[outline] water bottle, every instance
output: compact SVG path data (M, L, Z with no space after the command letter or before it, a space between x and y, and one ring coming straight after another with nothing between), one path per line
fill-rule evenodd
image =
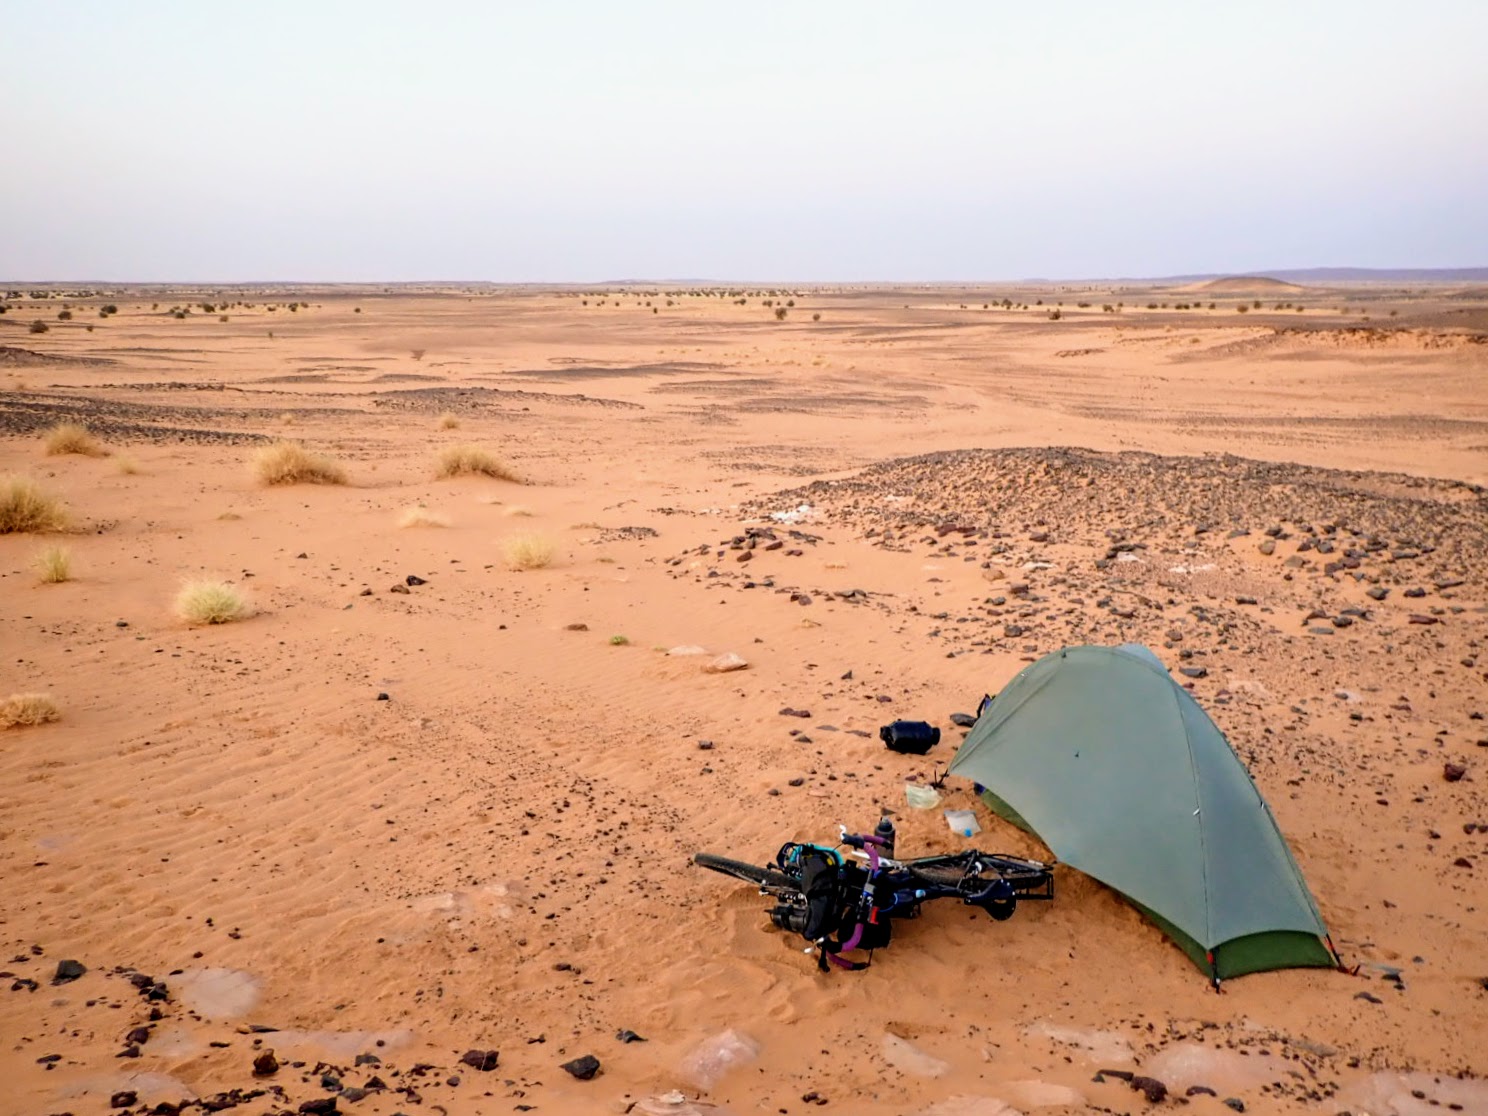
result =
M874 836L881 839L884 843L882 847L882 854L890 857L894 855L896 835L894 826L891 819L887 816L882 816L875 829Z

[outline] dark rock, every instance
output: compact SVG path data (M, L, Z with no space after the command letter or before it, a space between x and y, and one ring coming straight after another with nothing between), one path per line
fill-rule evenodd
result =
M584 632L589 630L587 623L579 622L575 622L565 626L566 631Z
M390 695L386 692L379 692L376 696L376 701L390 701Z
M1474 865L1472 861L1466 857L1458 857L1453 862L1454 866L1462 868L1472 869Z
M799 787L804 785L805 779L801 777L796 777L789 780L788 785L792 787Z
M1446 782L1455 782L1461 780L1465 775L1467 770L1465 765L1452 762L1448 762L1444 764L1443 774Z
M1372 586L1366 590L1366 595L1372 599L1378 601L1382 601L1386 599L1390 592L1388 588L1377 586Z
M1237 596L1235 600L1237 605L1256 605L1258 602L1256 598L1251 596Z
M115 1093L111 1095L109 1104L111 1108L125 1108L130 1107L136 1104L138 1099L136 1091L124 1090Z
M622 1029L616 1032L617 1041L627 1044L637 1042L645 1042L647 1040L633 1031L628 1029Z
M1405 589L1404 594L1405 598L1416 599L1425 598L1426 592L1423 588L1417 587Z
M1217 1096L1216 1090L1203 1085L1196 1084L1191 1086L1186 1090L1185 1095L1190 1096L1200 1095Z
M280 1065L273 1049L268 1049L255 1058L253 1064L253 1075L259 1077L270 1076L278 1072Z
M1259 544L1258 549L1261 554L1266 556L1270 556L1274 554L1276 549L1276 541L1272 538L1267 538Z
M410 592L409 588L405 585L401 583L397 583L390 587L389 592L403 594L409 594Z
M802 718L810 718L812 715L809 710L798 710L790 707L786 707L779 710L779 715Z
M1247 1110L1244 1102L1240 1098L1232 1097L1225 1099L1222 1103L1237 1113L1243 1113Z
M369 1090L359 1087L351 1087L345 1089L340 1093L340 1097L350 1102L357 1102L365 1098L368 1094ZM452 1078L452 1082L458 1082L458 1078Z
M1102 1076L1115 1078L1129 1082L1133 1079L1134 1074L1130 1071L1115 1069L1108 1069L1102 1068L1097 1072Z
M696 743L699 750L711 750L716 746L712 740L701 739Z
M469 1066L479 1071L487 1072L493 1070L498 1066L499 1052L492 1050L485 1051L473 1049L466 1052L460 1059L461 1063Z
M1420 614L1411 614L1409 617L1409 624L1427 626L1439 623L1439 619L1435 616Z
M972 715L957 712L950 715L950 719L953 724L959 727L968 728L974 727L976 721L976 717Z
M338 1110L336 1097L326 1097L303 1102L296 1110L305 1116L333 1116Z
M1003 633L1006 638L1017 638L1022 636L1026 630L1023 626L1015 624L1005 624Z
M405 581L406 585L412 587L427 584L427 580L412 574L406 576Z
M341 1080L332 1073L322 1073L320 1081L321 1087L331 1092L340 1092L343 1087Z
M1129 1084L1132 1088L1143 1093L1148 1101L1154 1104L1161 1103L1166 1097L1168 1093L1167 1086L1162 1082L1154 1078L1139 1075L1131 1077Z
M121 1058L137 1058L142 1056L142 1048L137 1044L131 1044L124 1047L116 1057Z
M586 1081L591 1079L599 1072L601 1065L598 1059L592 1055L586 1055L562 1064L561 1068L577 1079Z
M57 985L68 983L79 978L86 973L87 969L84 965L75 960L68 959L59 962L51 983Z
M1193 679L1201 679L1207 677L1208 672L1206 667L1200 667L1186 666L1180 668L1180 673L1186 677Z
M151 1028L144 1026L133 1028L125 1037L123 1041L127 1044L135 1044L142 1045L148 1042L151 1035Z
M1361 1000L1374 1004L1381 1004L1383 1001L1366 991L1355 993L1354 999Z
M803 593L795 600L799 605L806 606L812 604L812 598L807 594Z

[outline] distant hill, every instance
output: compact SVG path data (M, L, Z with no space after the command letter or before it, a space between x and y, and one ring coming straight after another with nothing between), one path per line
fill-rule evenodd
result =
M1300 294L1306 291L1305 287L1266 276L1236 276L1220 278L1181 286L1175 290L1187 292L1260 294L1272 295L1285 294Z
M1375 269L1351 267L1319 267L1321 268L1265 270L1263 274L1271 279L1306 284L1337 282L1488 282L1488 267ZM1231 277L1213 273L1159 277L1151 281L1170 283L1193 283Z

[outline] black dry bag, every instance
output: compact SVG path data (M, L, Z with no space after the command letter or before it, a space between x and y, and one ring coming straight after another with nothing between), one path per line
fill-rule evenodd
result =
M890 750L906 754L923 755L940 740L940 730L926 722L899 720L880 728L880 737Z

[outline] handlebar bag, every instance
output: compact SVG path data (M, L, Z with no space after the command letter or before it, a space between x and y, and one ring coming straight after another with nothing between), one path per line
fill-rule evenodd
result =
M880 737L890 750L906 754L923 755L940 740L940 729L922 721L909 721L899 720L880 728Z
M834 859L808 846L802 857L802 891L806 901L807 915L802 934L808 941L817 941L837 932L841 925L844 903L838 865Z

